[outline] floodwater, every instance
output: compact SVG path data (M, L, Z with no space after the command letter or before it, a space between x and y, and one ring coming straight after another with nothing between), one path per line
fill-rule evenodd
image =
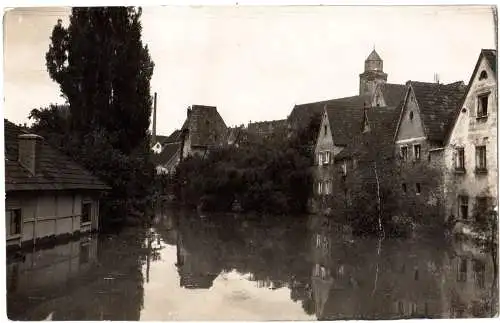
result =
M498 309L498 288L491 255L465 243L447 242L440 238L416 238L404 240L350 237L340 233L325 217L312 216L307 219L285 218L257 221L231 215L201 216L195 213L163 210L159 212L151 229L127 229L116 235L93 236L47 249L33 250L20 259L7 261L7 310L9 318L15 320L297 320L307 320L484 317L494 317Z

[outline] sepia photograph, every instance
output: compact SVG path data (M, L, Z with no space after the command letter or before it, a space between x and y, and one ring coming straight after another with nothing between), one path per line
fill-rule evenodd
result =
M13 321L304 321L496 318L499 310L498 253L498 170L497 7L492 5L246 5L136 5L126 3L105 7L44 6L3 8L3 73L6 314Z

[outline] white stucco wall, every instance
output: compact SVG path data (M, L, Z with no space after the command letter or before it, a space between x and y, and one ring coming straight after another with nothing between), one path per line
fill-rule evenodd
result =
M22 213L21 235L7 236L7 245L30 241L36 239L65 234L71 234L77 231L88 231L92 229L98 229L98 201L90 196L72 195L65 193L41 194L37 195L31 192L20 194L13 196L8 195L6 201L6 210L20 208ZM80 223L82 201L91 203L91 221L87 223ZM11 215L7 213L7 218Z
M480 63L479 68L473 79L460 113L451 133L445 152L446 176L445 188L447 216L451 214L457 215L458 207L458 195L469 195L469 219L472 215L472 210L477 196L492 196L496 204L497 196L497 180L498 172L497 149L497 87L496 76L484 59ZM487 174L476 174L476 145L485 145L487 158ZM477 118L478 95L490 92L488 103L488 118ZM464 148L465 158L465 173L455 173L455 151L458 146ZM479 80L481 71L486 71L488 75L487 79Z

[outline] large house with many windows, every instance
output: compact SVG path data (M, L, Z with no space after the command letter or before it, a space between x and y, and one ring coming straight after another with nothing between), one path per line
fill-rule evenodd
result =
M479 56L464 97L453 115L453 122L446 143L444 156L445 170L445 176L446 216L458 220L460 230L467 230L467 224L478 219L475 218L480 214L484 215L485 208L492 208L496 205L498 190L497 129L498 125L497 120L497 75L496 64L497 56L495 50L483 49Z
M447 221L451 218L458 220L460 229L464 231L476 214L484 214L496 207L497 193L497 91L496 50L482 50L468 86L461 81L448 84L408 81L397 97L384 92L386 74L380 71L382 66L378 56L371 54L364 67L369 71L360 75L360 96L322 102L323 108L322 119L315 146L314 179L312 211L328 213L333 209L338 210L352 202L350 192L355 182L376 180L378 186L385 180L391 192L396 198L401 215L417 219L423 224ZM349 182L354 176L359 180Z

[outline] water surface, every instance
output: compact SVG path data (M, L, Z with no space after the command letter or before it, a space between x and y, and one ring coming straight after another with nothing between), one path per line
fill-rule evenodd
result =
M9 260L7 268L7 310L10 319L33 320L276 320L363 319L490 317L497 313L498 291L491 255L464 243L450 243L439 237L400 240L350 237L342 234L325 217L313 216L306 219L294 218L275 218L257 221L231 215L208 215L200 217L197 213L163 210L158 215L151 229L127 229L116 235L94 236L47 249L29 251L23 259Z

